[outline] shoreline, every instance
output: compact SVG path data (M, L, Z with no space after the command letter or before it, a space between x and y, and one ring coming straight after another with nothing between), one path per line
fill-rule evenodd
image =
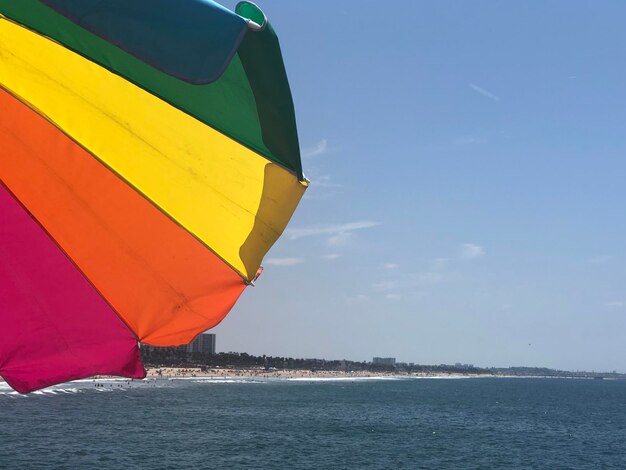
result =
M391 379L411 378L416 379L454 379L477 378L545 378L578 379L593 379L586 377L531 375L510 375L428 372L380 372L358 371L329 371L321 370L317 371L305 370L269 370L249 368L213 368L202 370L198 368L166 367L152 367L146 369L146 379L212 379L216 380L223 379L235 380L240 379L267 379L303 381L310 380Z
M83 382L122 382L126 381L151 383L155 381L192 380L223 382L243 381L282 381L311 382L386 380L411 379L565 379L594 380L594 377L538 375L473 374L467 373L427 372L379 372L357 371L293 370L267 370L255 368L221 368L217 367L203 370L199 368L169 367L148 367L146 371L146 377L142 379L130 379L119 376L98 375L65 383L68 384ZM0 384L8 386L1 376ZM603 380L621 380L618 378L603 378Z
M164 367L158 368L146 368L146 379L162 378L167 379L199 378L212 379L285 379L296 380L319 379L365 379L388 378L454 378L477 377L497 377L493 375L433 373L374 372L362 371L328 371L322 370L316 371L297 369L271 370L248 368L213 368L202 370L198 368Z

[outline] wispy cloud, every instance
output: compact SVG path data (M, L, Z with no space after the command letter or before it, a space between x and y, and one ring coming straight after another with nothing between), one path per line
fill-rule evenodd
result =
M465 137L461 137L454 140L454 144L457 145L463 146L464 145L468 145L483 144L488 142L487 138L475 136L463 136Z
M398 282L396 281L381 281L376 283L372 284L372 288L377 291L384 292L384 291L388 291L396 289L398 286Z
M383 266L384 269L393 270L398 268L399 266L398 264L394 263L385 263Z
M267 265L278 266L292 266L304 263L305 260L302 258L269 258L264 260L263 264Z
M326 174L319 174L318 176L316 169L310 169L306 172L311 181L309 190L304 194L304 198L308 200L325 200L334 197L343 185L335 182L331 176Z
M444 279L444 274L440 272L428 271L429 272L418 273L411 276L418 284L436 284L442 282Z
M609 301L605 303L605 306L611 308L621 308L626 307L626 302L621 300L612 300L614 301Z
M610 256L602 255L600 256L595 256L587 259L587 263L592 264L598 265L601 264L605 264L610 260Z
M352 232L341 232L331 236L327 239L327 243L328 247L335 247L335 248L348 245L352 237Z
M450 262L450 258L441 257L431 260L427 271L411 274L411 279L419 285L429 285L438 284L449 278L449 272L447 272Z
M475 259L481 257L485 255L485 251L484 247L480 246L470 243L465 243L460 246L460 258L468 260Z
M333 182L331 177L327 175L322 175L324 176L317 176L312 183L313 188L317 187L322 188L337 188L342 187L342 185L337 183Z
M432 261L431 266L432 264L432 269L437 270L441 270L445 269L448 265L450 260L448 259L450 258L446 258L440 257L442 258L436 258Z
M308 158L326 153L328 150L328 146L327 139L322 139L313 146L304 150L303 155L304 158Z
M322 255L322 258L326 260L333 260L337 259L342 255L335 253L330 254Z
M359 295L351 296L346 298L346 303L349 305L357 305L362 304L368 301L369 299L368 295L362 294L357 294Z
M401 294L394 293L390 293L385 295L385 297L389 300L401 300L402 297Z
M295 228L287 229L285 232L286 237L291 240L294 240L307 237L320 236L335 236L341 234L348 234L354 231L365 229L381 225L379 222L369 221L350 222L349 223L301 228Z
M500 99L498 96L479 86L473 83L469 83L469 85L468 85L471 89L484 96L495 101L499 101Z

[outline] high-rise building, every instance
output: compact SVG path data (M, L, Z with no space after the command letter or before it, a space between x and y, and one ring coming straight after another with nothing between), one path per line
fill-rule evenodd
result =
M380 357L374 357L372 363L372 364L377 365L395 366L396 362L396 359L392 357L388 357L384 358Z
M196 337L194 341L187 345L187 353L194 353L215 354L216 348L216 335L211 333L203 333Z

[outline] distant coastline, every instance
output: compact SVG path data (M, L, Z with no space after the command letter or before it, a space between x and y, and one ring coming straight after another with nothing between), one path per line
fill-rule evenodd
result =
M202 367L152 366L146 368L146 378L142 380L131 380L115 376L99 375L76 381L98 384L106 383L106 387L113 387L112 383L153 383L182 380L194 380L216 382L277 381L299 381L308 383L330 381L348 381L352 382L374 380L433 379L560 379L593 380L600 378L608 380L626 380L626 376L622 374L611 374L608 378L597 375L565 374L553 374L549 375L531 374L523 375L519 373L505 374L501 372L493 373L453 372L436 371L424 372L390 371L371 371L365 370L355 371L259 368L233 367ZM0 384L5 384L4 380L0 376ZM128 385L115 385L115 387L125 387Z
M214 368L196 367L149 367L147 371L146 379L189 379L193 378L214 380L265 379L313 381L330 380L357 380L395 378L452 379L479 378L561 378L593 380L598 376L546 375L530 375L491 373L471 373L387 371L389 372L357 371L311 370L299 369L272 369L266 370L262 368L224 368L218 367ZM619 377L607 377L607 379L626 379L626 375Z
M218 381L223 380L262 380L266 379L306 381L387 379L397 378L432 379L496 378L555 378L596 380L601 379L626 380L626 374L613 372L568 371L536 367L483 368L466 365L425 365L400 363L393 366L344 360L306 359L297 359L286 357L256 356L245 353L219 353L215 354L191 353L180 347L170 347L158 348L141 348L142 356L147 372L146 379L151 380L165 379L170 380L195 378ZM92 379L104 379L108 376L97 376Z
M332 377L336 376L353 377L394 376L446 378L478 377L538 377L604 379L626 379L626 374L616 372L576 371L569 371L538 367L482 368L464 364L449 365L445 364L435 365L428 365L400 363L389 365L343 360L309 359L269 356L256 356L245 353L234 352L213 354L188 352L183 348L150 348L141 348L142 357L148 371L163 369L175 371L174 376L182 370L196 370L204 376L223 376L226 370L235 375L302 378L311 377Z

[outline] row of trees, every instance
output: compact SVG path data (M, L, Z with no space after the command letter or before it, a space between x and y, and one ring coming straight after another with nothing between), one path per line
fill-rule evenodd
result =
M154 347L142 345L141 352L144 363L147 367L199 367L203 369L214 368L256 368L270 370L275 369L302 370L394 372L406 372L443 374L468 374L472 375L485 374L497 376L508 375L519 376L564 377L626 378L626 374L621 374L614 372L599 373L595 372L575 372L533 367L481 368L469 366L439 365L409 365L402 363L392 366L345 360L305 359L288 357L260 356L234 352L211 354L187 352L186 347Z
M321 370L368 370L372 366L364 362L315 359L301 359L288 357L256 356L245 353L237 353L233 352L212 354L198 353L188 353L185 347L171 348L164 347L162 348L142 346L141 351L144 364L154 367L196 367L209 368L213 367L234 368L290 369ZM395 370L392 366L384 370Z
M399 364L395 366L345 360L305 359L300 358L265 356L256 356L245 353L237 353L233 352L212 354L186 352L186 347L158 347L142 346L141 351L144 362L149 367L189 367L212 368L218 367L227 368L257 368L269 370L273 369L302 370L351 371L390 372L398 371L432 373L468 373L473 374L488 373L485 369L439 365L435 366Z

